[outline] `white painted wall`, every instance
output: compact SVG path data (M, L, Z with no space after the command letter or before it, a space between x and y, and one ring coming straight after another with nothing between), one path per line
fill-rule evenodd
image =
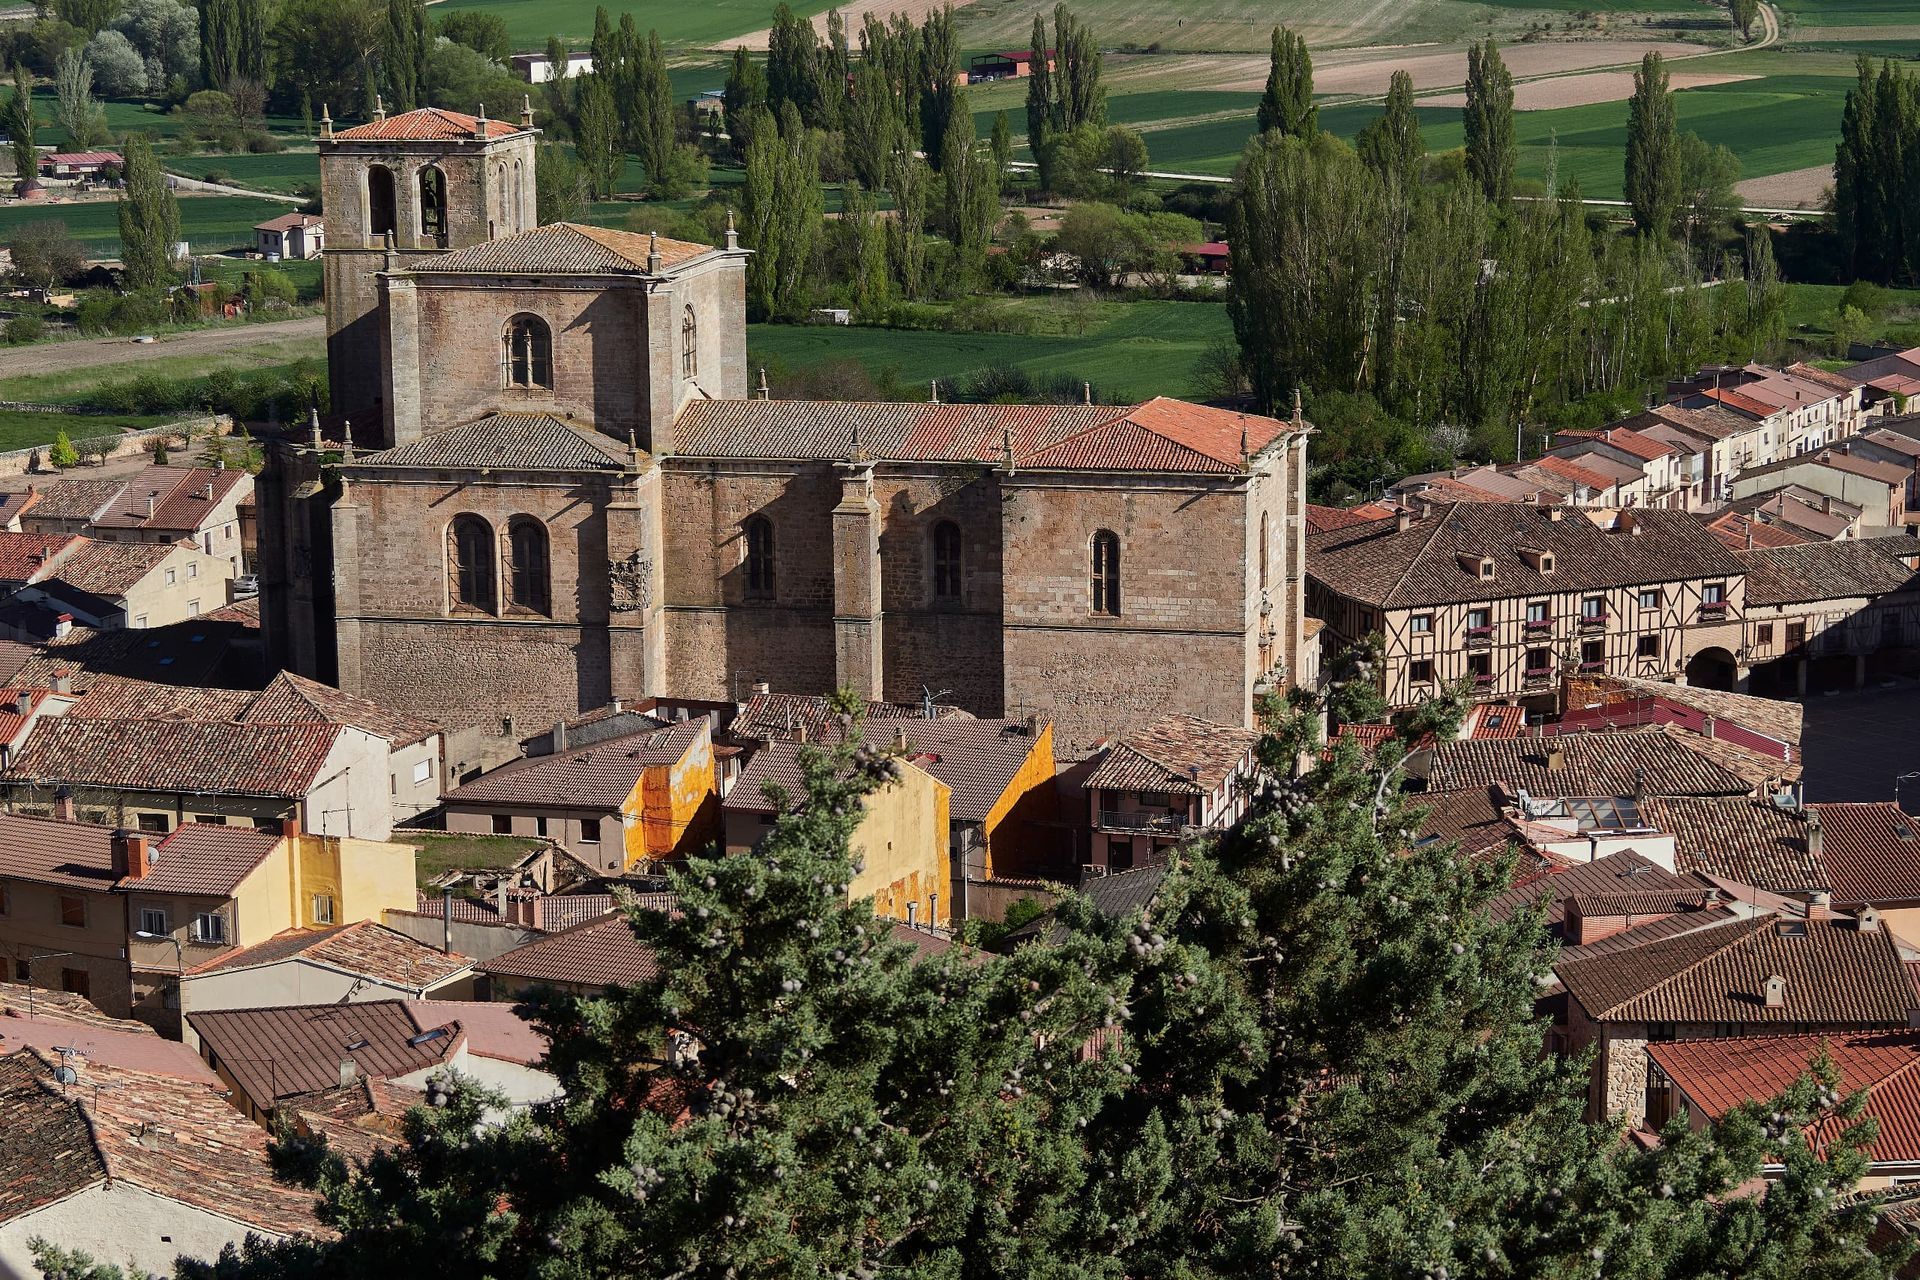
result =
M39 1236L68 1249L83 1250L101 1263L128 1264L139 1274L172 1275L174 1259L182 1254L212 1260L226 1244L240 1245L250 1228L224 1217L159 1196L123 1181L108 1185L104 1183L0 1225L0 1280L40 1280L41 1274L33 1264L27 1242Z
M451 1059L451 1064L457 1073L504 1094L512 1105L521 1106L553 1099L562 1092L556 1077L534 1067L477 1055L464 1045ZM392 1079L395 1084L424 1090L427 1079L444 1068L435 1066Z

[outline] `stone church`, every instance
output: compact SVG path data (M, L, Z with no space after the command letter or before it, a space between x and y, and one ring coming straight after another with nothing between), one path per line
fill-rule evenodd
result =
M743 249L730 231L719 248L575 224L536 225L532 126L426 108L337 131L327 124L319 145L326 224L325 273L332 405L344 442L279 446L261 480L263 622L283 664L450 727L450 768L497 760L516 739L616 697L740 698L763 680L775 691L815 693L847 686L870 698L919 703L927 694L982 715L1051 717L1062 754L1169 710L1246 725L1257 689L1301 669L1306 425L1160 399L1133 406L789 402L755 393L747 362Z

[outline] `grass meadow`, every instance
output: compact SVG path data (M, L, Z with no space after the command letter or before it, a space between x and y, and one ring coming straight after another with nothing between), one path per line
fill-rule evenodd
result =
M217 252L252 244L252 226L288 211L289 206L278 202L240 197L181 197L180 201L182 234L196 254ZM74 237L82 242L92 255L115 257L119 251L118 202L106 200L81 203L22 203L0 207L0 243L5 243L16 229L27 224L50 219L63 222Z

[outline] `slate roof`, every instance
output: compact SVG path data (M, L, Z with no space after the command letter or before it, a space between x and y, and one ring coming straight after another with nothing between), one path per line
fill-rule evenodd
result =
M342 1060L351 1057L360 1076L385 1077L406 1075L451 1059L464 1041L459 1022L450 1023L446 1035L410 1044L427 1029L410 1014L411 1000L384 1000L315 1006L295 1006L187 1012L187 1021L255 1105L265 1109L280 1100L339 1087Z
M428 719L389 709L368 699L283 671L258 694L238 718L244 723L296 724L315 723L348 725L385 739L394 750L413 744L440 732L439 726Z
M692 750L708 728L704 719L573 748L557 753L513 761L445 794L444 803L455 806L500 805L617 811L625 804L647 769L676 765Z
M1746 604L1751 607L1853 597L1870 597L1895 592L1920 592L1920 572L1909 568L1877 539L1839 541L1811 541L1792 546L1756 548L1731 553L1743 563L1747 577Z
M521 978L539 982L574 984L595 987L636 984L652 980L660 973L654 953L636 939L624 915L614 915L575 926L476 964L477 970L492 975Z
M1242 470L1241 442L1255 455L1296 428L1280 421L1161 398L1136 406L871 403L762 400L695 400L682 409L676 429L676 453L688 457L784 460L844 459L857 453L883 460L954 462L1002 465L1010 447L1017 468L1237 474Z
M267 1153L268 1135L205 1084L131 1070L80 1057L63 1059L80 1074L76 1085L63 1087L52 1079L52 1069L63 1058L46 1050L28 1049L0 1058L0 1221L8 1221L110 1179L276 1236L327 1234L314 1215L314 1193L276 1182Z
M1839 1093L1845 1097L1866 1089L1865 1115L1877 1121L1877 1132L1868 1155L1876 1163L1920 1161L1920 1030L1877 1030L1649 1043L1647 1054L1709 1120L1718 1121L1746 1101L1768 1103L1807 1072L1811 1063L1823 1053L1830 1055L1840 1075ZM1828 1113L1813 1122L1814 1136L1831 1139L1842 1126Z
M112 844L115 828L0 812L0 877L19 879L55 887L105 892L113 887Z
M1503 784L1510 794L1523 789L1536 796L1627 796L1748 795L1757 783L1696 750L1692 734L1625 731L1560 735L1553 738L1472 739L1441 742L1436 748L1428 782L1432 789L1448 792ZM1548 768L1548 751L1555 746L1563 752L1564 767L1555 771Z
M491 240L417 262L410 269L417 273L584 275L638 275L647 271L650 252L657 245L662 267L672 267L715 252L712 246L562 221Z
M157 893L177 893L223 897L231 895L240 883L280 845L281 835L245 827L187 823L176 828L155 846L147 877L123 880L119 887Z
M630 454L625 447L585 426L545 413L496 413L474 422L429 434L391 449L357 457L348 466L587 471L619 471L627 465Z
M1641 814L1649 824L1674 837L1677 865L1724 876L1770 891L1787 893L1830 887L1827 869L1807 853L1805 817L1797 813L1779 808L1766 799L1648 798L1641 802Z
M37 581L51 572L51 564L82 540L77 534L43 534L0 530L0 583L21 584Z
M478 117L437 107L425 107L396 114L335 132L332 137L337 140L419 141L424 140L454 141L475 138L480 124ZM504 120L487 119L484 135L489 138L504 137L521 131L519 126Z
M82 785L115 789L294 798L303 796L314 786L342 728L328 724L237 724L196 721L93 719L64 716L39 721L3 776L15 781Z
M108 542L84 538L55 568L52 577L107 600L118 600L154 572L184 544L177 543L148 543Z
M1122 790L1170 791L1188 794L1211 794L1238 771L1262 736L1257 731L1220 724L1172 712L1138 730L1128 733L1086 779L1085 787Z
M1699 579L1736 577L1743 571L1741 561L1685 512L1644 509L1624 513L1596 512L1594 516L1620 525L1603 529L1586 512L1519 504L1453 504L1437 507L1402 532L1393 520L1308 536L1308 574L1341 595L1386 609L1480 601L1524 594L1588 590ZM1552 552L1557 562L1551 575L1532 568L1519 552L1523 548ZM1484 581L1461 564L1461 556L1489 557L1495 562L1496 578Z
M1851 920L1817 919L1796 922L1805 936L1783 936L1774 916L1732 922L1586 959L1564 960L1555 969L1562 983L1595 1021L1758 1024L1827 1023L1860 1027L1883 1025L1907 1026L1916 998L1893 936L1884 928L1861 932ZM1784 1005L1770 1009L1764 1002L1765 983L1771 975L1785 979Z
M191 971L197 975L253 968L299 958L412 991L422 991L468 971L472 962L463 955L446 953L378 923L365 921L318 930L289 929L250 947L233 951Z

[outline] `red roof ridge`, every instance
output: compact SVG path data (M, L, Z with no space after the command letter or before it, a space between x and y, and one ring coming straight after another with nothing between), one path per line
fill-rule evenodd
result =
M1707 926L1694 932L1703 933L1710 929L1745 924L1749 926L1744 932L1721 945L1708 950L1690 963L1663 975L1658 980L1595 1014L1596 1021L1614 1013L1626 1005L1689 975L1712 960L1757 937L1770 922L1766 916L1755 916L1744 920L1737 919ZM1595 956L1582 958L1605 961L1611 957Z

